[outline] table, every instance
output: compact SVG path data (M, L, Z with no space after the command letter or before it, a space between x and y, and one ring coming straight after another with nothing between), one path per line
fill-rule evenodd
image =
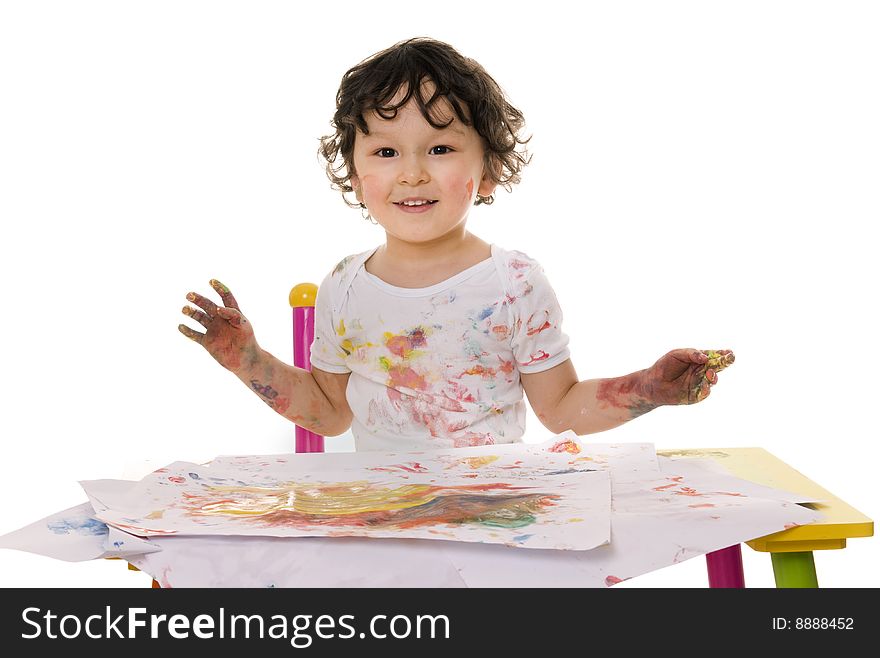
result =
M873 536L873 521L850 505L799 472L763 448L747 447L743 448L729 448L658 450L657 454L672 458L708 458L714 460L735 476L763 485L786 490L822 501L808 505L826 515L822 520L812 524L792 528L746 542L754 551L770 552L777 588L819 587L812 551L845 548L847 539ZM707 554L710 587L744 587L740 545Z

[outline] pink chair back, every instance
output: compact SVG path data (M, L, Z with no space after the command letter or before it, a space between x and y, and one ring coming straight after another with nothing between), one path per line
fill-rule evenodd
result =
M289 301L292 308L293 338L293 365L311 372L310 357L310 349L314 336L314 309L318 286L311 283L302 283L294 286L289 295ZM324 452L324 437L297 425L295 429L295 449L296 453L309 452Z

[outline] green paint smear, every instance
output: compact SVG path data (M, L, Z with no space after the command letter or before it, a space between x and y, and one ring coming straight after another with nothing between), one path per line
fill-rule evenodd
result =
M527 526L535 522L536 517L530 514L528 514L515 518L506 519L500 518L477 519L477 522L481 525L490 527L507 528L519 528Z

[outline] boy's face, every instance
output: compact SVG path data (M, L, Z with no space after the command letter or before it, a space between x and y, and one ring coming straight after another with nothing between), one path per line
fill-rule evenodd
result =
M366 205L372 217L383 226L389 236L408 243L426 243L463 235L468 213L478 193L485 196L494 192L495 186L484 173L484 149L482 139L473 127L463 125L445 99L441 99L432 109L438 124L454 118L446 128L438 130L425 120L413 99L399 109L395 118L386 120L371 112L365 118L369 131L366 135L357 131L353 154L355 175L350 179L357 198ZM394 103L404 94L399 91Z

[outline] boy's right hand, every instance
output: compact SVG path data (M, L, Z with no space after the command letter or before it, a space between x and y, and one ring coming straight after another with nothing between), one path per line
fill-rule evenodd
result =
M184 305L182 312L200 323L206 329L206 333L200 333L182 324L178 325L179 331L192 340L202 345L222 366L234 372L241 368L243 359L248 356L255 358L260 349L256 341L251 323L243 316L234 297L229 289L217 280L212 279L209 284L220 296L225 306L218 306L210 300L194 292L187 293L187 300L200 307L202 311Z

